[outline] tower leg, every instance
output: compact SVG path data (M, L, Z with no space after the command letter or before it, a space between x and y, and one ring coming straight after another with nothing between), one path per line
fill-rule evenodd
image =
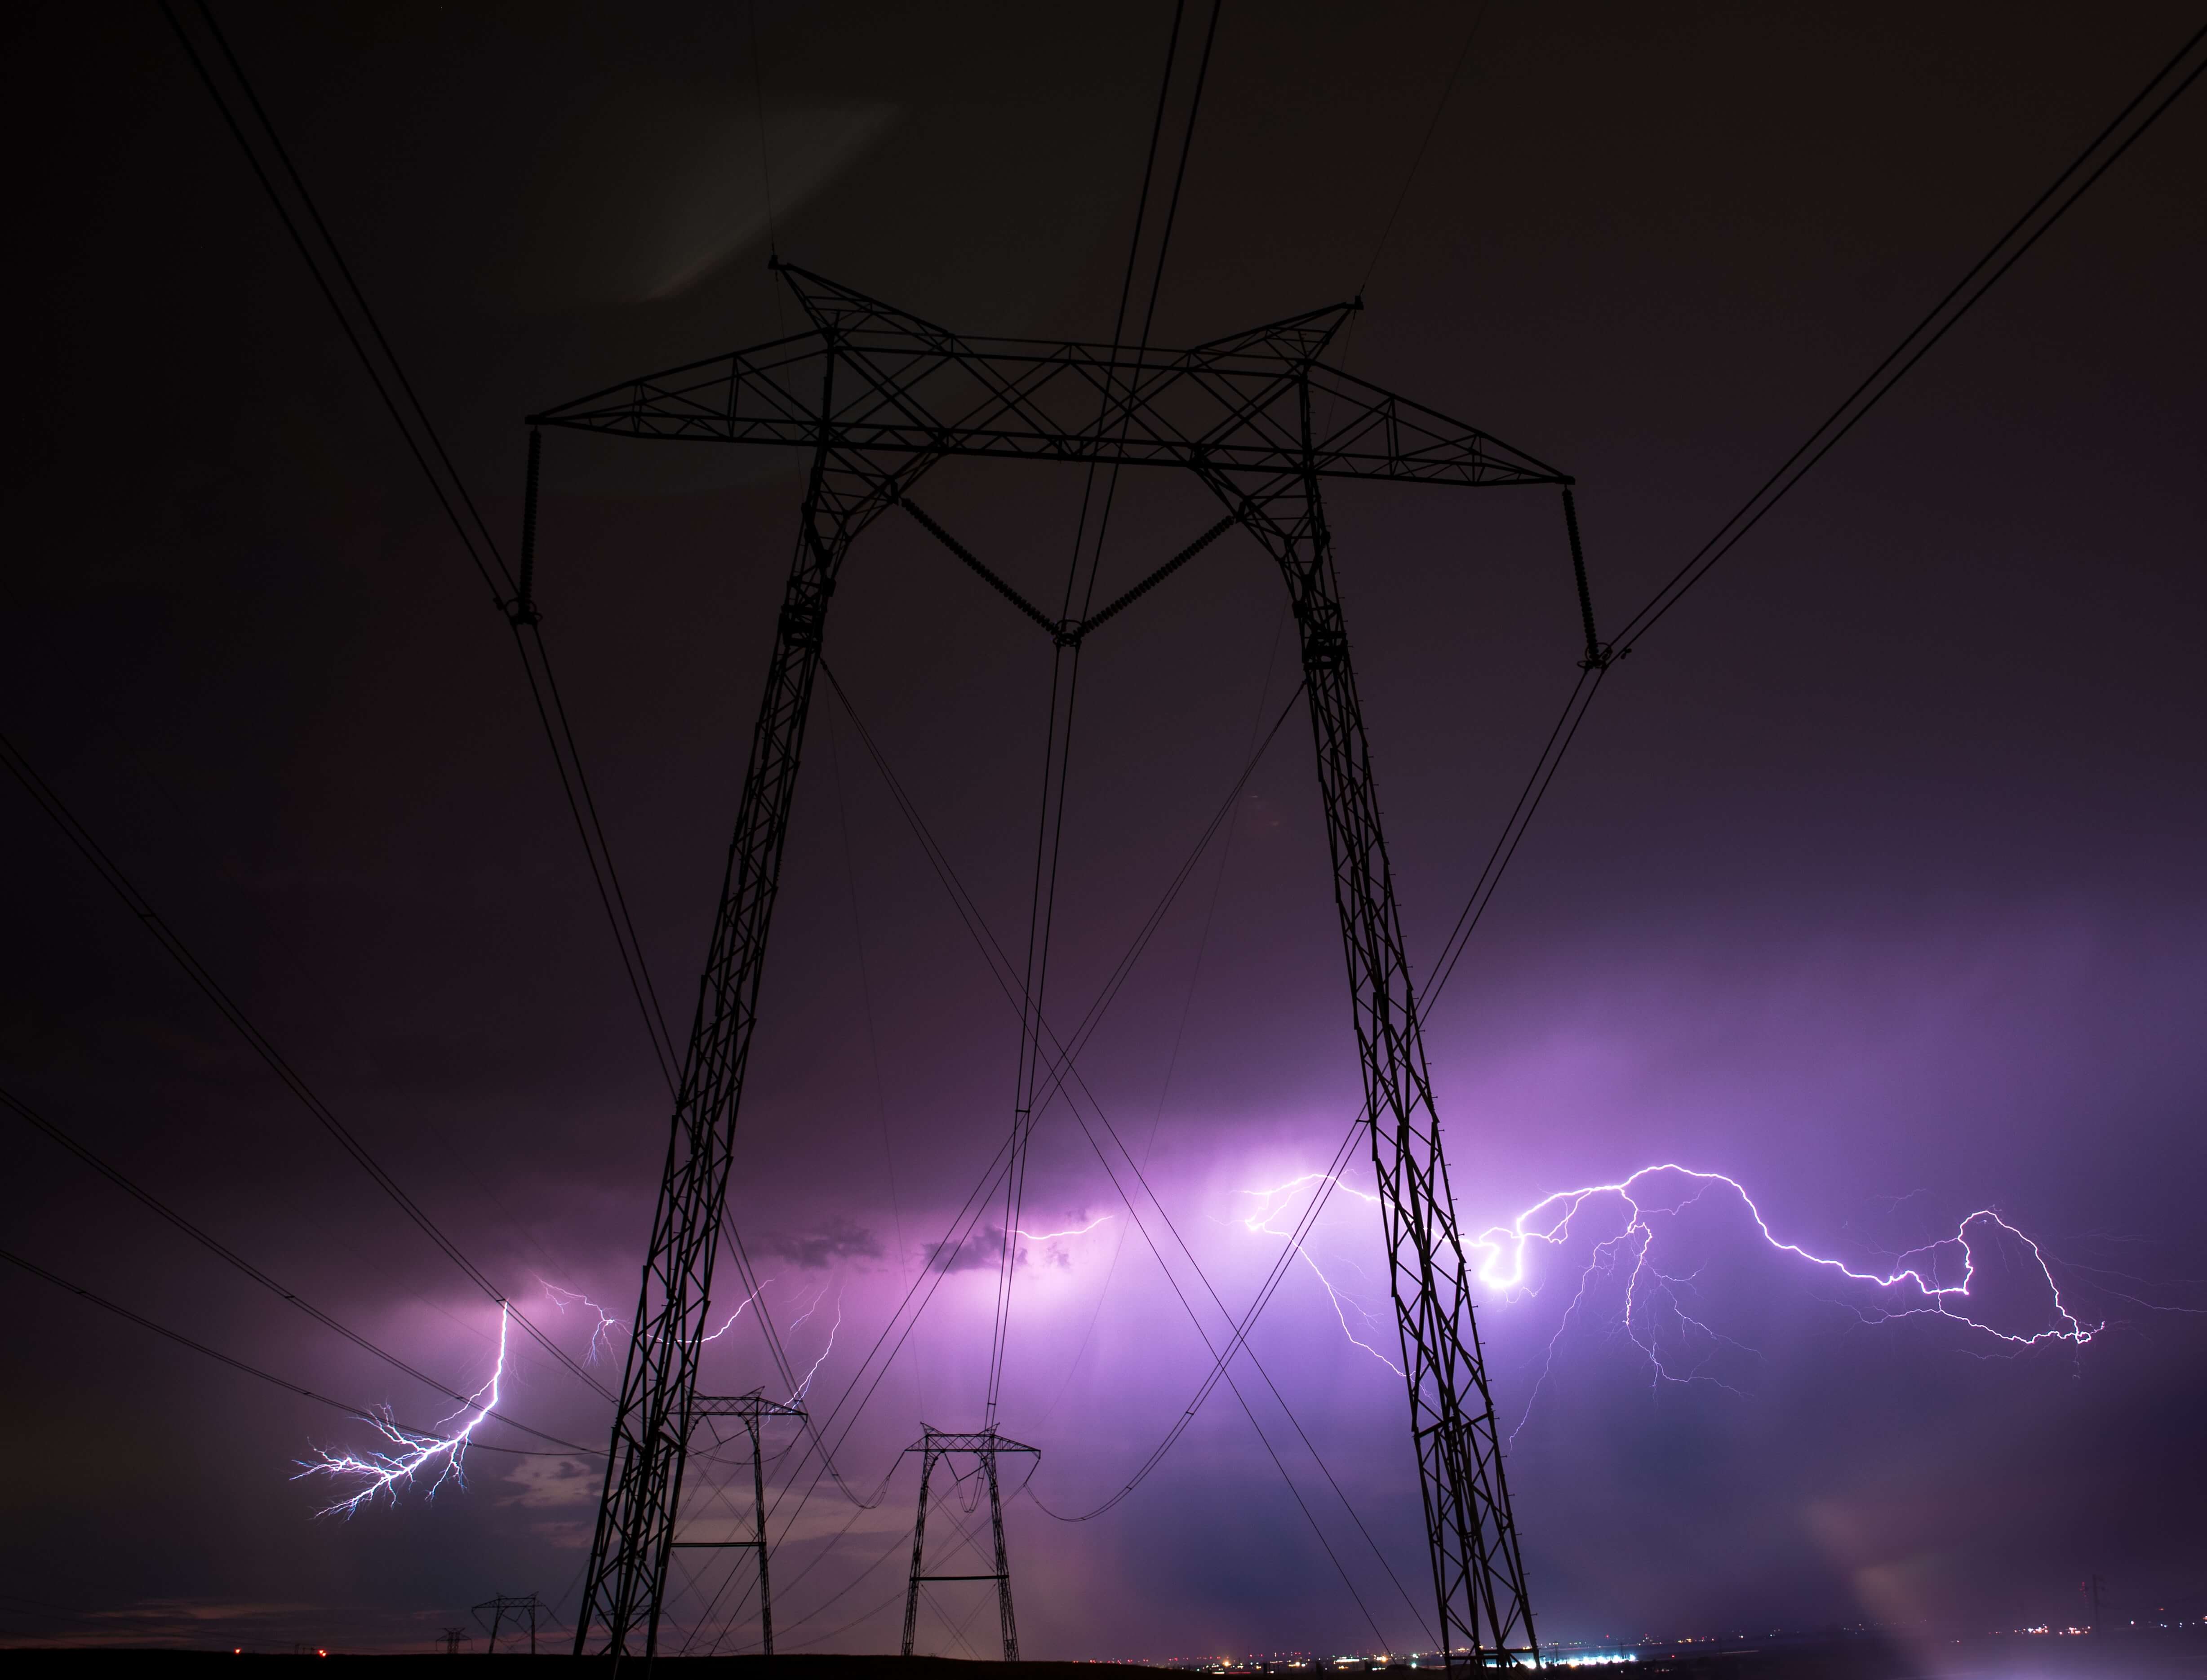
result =
M762 1623L763 1655L773 1656L773 1636L766 1508L763 1498L763 1454L760 1424L756 1414L746 1418L753 1457L757 1548Z
M1004 1659L1008 1663L1019 1661L1019 1649L1013 1606L1008 1557L1002 1522L996 1453L991 1450L982 1456L990 1508Z
M1372 1152L1384 1213L1391 1273L1444 1653L1469 1646L1474 1665L1538 1660L1538 1648L1480 1341L1381 823L1367 742L1334 578L1330 538L1314 470L1273 480L1250 493L1220 478L1212 484L1281 565L1300 635L1336 896L1363 1070Z
M915 1524L913 1549L903 1626L901 1652L906 1659L913 1655L917 1609L924 1565L924 1540L931 1475L937 1456L932 1450L924 1450L922 1474Z
M823 447L816 457L749 761L681 1082L611 1441L602 1500L577 1623L575 1651L653 1655L684 1468L738 1114L807 713L820 659L825 609L852 533L882 504L882 489L842 466Z

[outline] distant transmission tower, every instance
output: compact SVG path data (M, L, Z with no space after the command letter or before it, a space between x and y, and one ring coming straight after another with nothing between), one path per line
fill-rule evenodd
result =
M1009 1439L991 1428L972 1433L942 1432L923 1424L923 1439L905 1452L922 1455L922 1468L911 1568L903 1625L901 1653L906 1659L913 1655L918 1602L923 1581L996 1583L1004 1661L1020 1660L996 1464L999 1455L1036 1455L1039 1450ZM990 1573L924 1574L924 1537L931 1480L937 1463L954 1455L971 1455L984 1480L990 1516L994 1569Z
M755 1537L748 1540L672 1540L674 1548L752 1550L757 1557L763 1655L774 1655L767 1522L768 1510L763 1494L763 1461L761 1434L762 1420L771 1417L802 1419L807 1415L801 1408L765 1399L761 1390L736 1396L697 1396L691 1413L693 1424L710 1425L711 1419L734 1419L742 1425L747 1435L753 1474ZM715 1446L723 1444L715 1432Z
M525 1615L528 1624L530 1655L536 1654L537 1617L543 1606L536 1593L525 1595L499 1595L472 1607L477 1614L487 1610L492 1615L487 1646L487 1654L495 1654L497 1639L503 1619L510 1614L518 1621Z
M1337 305L1182 350L963 337L817 276L782 266L810 328L774 344L642 376L535 416L529 424L652 440L770 445L807 450L811 467L673 1115L673 1137L649 1239L574 1649L654 1653L767 939L828 604L852 541L880 516L901 507L1061 649L1095 633L1237 524L1279 565L1297 625L1380 1198L1444 1651L1479 1665L1537 1661L1539 1652L1431 1087L1319 487L1331 478L1469 488L1546 486L1562 490L1590 665L1606 663L1586 597L1568 475L1461 422L1319 362L1354 304ZM908 499L924 474L954 456L1189 473L1216 498L1225 517L1115 599L1078 622L1047 614ZM535 531L535 472L523 532ZM534 613L526 583L512 612Z

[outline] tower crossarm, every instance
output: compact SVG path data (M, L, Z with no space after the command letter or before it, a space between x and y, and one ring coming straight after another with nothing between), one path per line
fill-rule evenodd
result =
M1397 1322L1446 1665L1536 1666L1541 1659L1440 1131L1320 491L1325 477L1480 487L1562 486L1590 669L1606 664L1581 561L1569 476L1462 422L1325 365L1320 359L1355 305L1337 305L1179 350L963 336L817 276L783 268L810 326L793 337L631 380L535 416L533 424L654 440L804 446L812 461L681 1076L576 1627L575 1654L655 1655L691 1427L701 1414L739 1417L751 1438L755 1499L765 1510L757 1439L763 1416L802 1414L752 1395L701 1399L697 1385L768 940L828 605L851 544L883 511L903 505L1066 647L1131 602L1234 523L1278 563L1296 621ZM1056 625L910 502L909 492L934 464L952 455L1175 468L1193 473L1223 505L1218 525L1091 618ZM1038 1450L996 1432L924 1430L903 1651L914 1644L932 1473L949 1455L972 1456L989 1492L995 1570L998 1599L1005 1657L1019 1656L996 1460ZM769 1591L763 1515L757 1536L763 1629ZM524 529L533 531L537 455L533 439ZM533 610L525 580L516 613Z
M762 1390L739 1396L727 1396L698 1395L692 1404L692 1419L718 1416L745 1418L786 1417L804 1418L808 1414L802 1407L765 1399Z
M1040 1455L1040 1448L1016 1442L1008 1437L989 1431L967 1433L952 1433L929 1430L923 1440L904 1450L905 1453L982 1453Z
M1570 483L1570 476L1473 426L1317 361L1350 305L1339 305L1187 350L1142 349L1085 342L964 337L843 290L823 303L816 278L787 271L815 325L804 333L631 379L531 416L530 424L659 440L818 447L870 458L891 473L895 457L966 456L1375 480L1475 487ZM1301 405L1313 398L1323 420L1316 438L1306 437ZM828 358L838 363L833 382L820 376Z

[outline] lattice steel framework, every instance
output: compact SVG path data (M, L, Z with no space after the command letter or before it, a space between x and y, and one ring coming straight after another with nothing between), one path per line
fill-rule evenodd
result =
M1538 1660L1538 1648L1385 846L1321 497L1322 480L1343 477L1469 488L1551 486L1570 496L1568 475L1463 423L1319 362L1354 304L1337 305L1180 351L960 336L816 275L785 266L781 272L811 325L798 336L633 380L530 417L529 425L675 442L786 445L810 451L811 469L682 1076L577 1629L576 1651L654 1652L737 1119L781 856L828 601L853 539L888 508L904 505L1022 613L1061 642L1080 640L1177 569L1230 523L1246 529L1280 565L1297 621L1386 1234L1444 1649L1478 1665ZM1222 502L1225 519L1084 622L1052 620L907 499L918 480L952 456L1175 469L1193 473ZM1588 659L1603 659L1588 620Z
M901 1655L913 1656L920 1587L927 1581L994 1582L997 1589L1003 1659L1014 1663L1020 1658L996 1463L1000 1455L1038 1455L1038 1449L1013 1440L990 1427L977 1432L940 1432L923 1423L923 1438L905 1452L921 1455L922 1468L901 1642ZM952 1456L972 1456L984 1481L990 1516L994 1568L991 1573L924 1574L924 1539L931 1482L936 1465Z
M750 1550L757 1554L762 1653L769 1658L774 1654L767 1504L764 1498L762 1424L768 1418L804 1419L807 1414L801 1407L767 1400L760 1390L733 1396L694 1396L691 1408L692 1420L710 1428L712 1419L733 1419L744 1427L750 1450L754 1496L754 1538L702 1540L670 1540L673 1549ZM715 1445L723 1444L715 1435Z

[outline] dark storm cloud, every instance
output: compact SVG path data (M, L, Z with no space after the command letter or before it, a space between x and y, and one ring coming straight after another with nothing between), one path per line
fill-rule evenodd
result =
M948 1274L984 1268L994 1270L1002 1264L1004 1234L1001 1228L993 1230L976 1229L958 1243L936 1243L927 1250L927 1264L932 1270Z
M876 1234L847 1216L835 1216L804 1235L773 1231L757 1240L763 1251L810 1270L823 1269L838 1260L879 1258L883 1250Z

